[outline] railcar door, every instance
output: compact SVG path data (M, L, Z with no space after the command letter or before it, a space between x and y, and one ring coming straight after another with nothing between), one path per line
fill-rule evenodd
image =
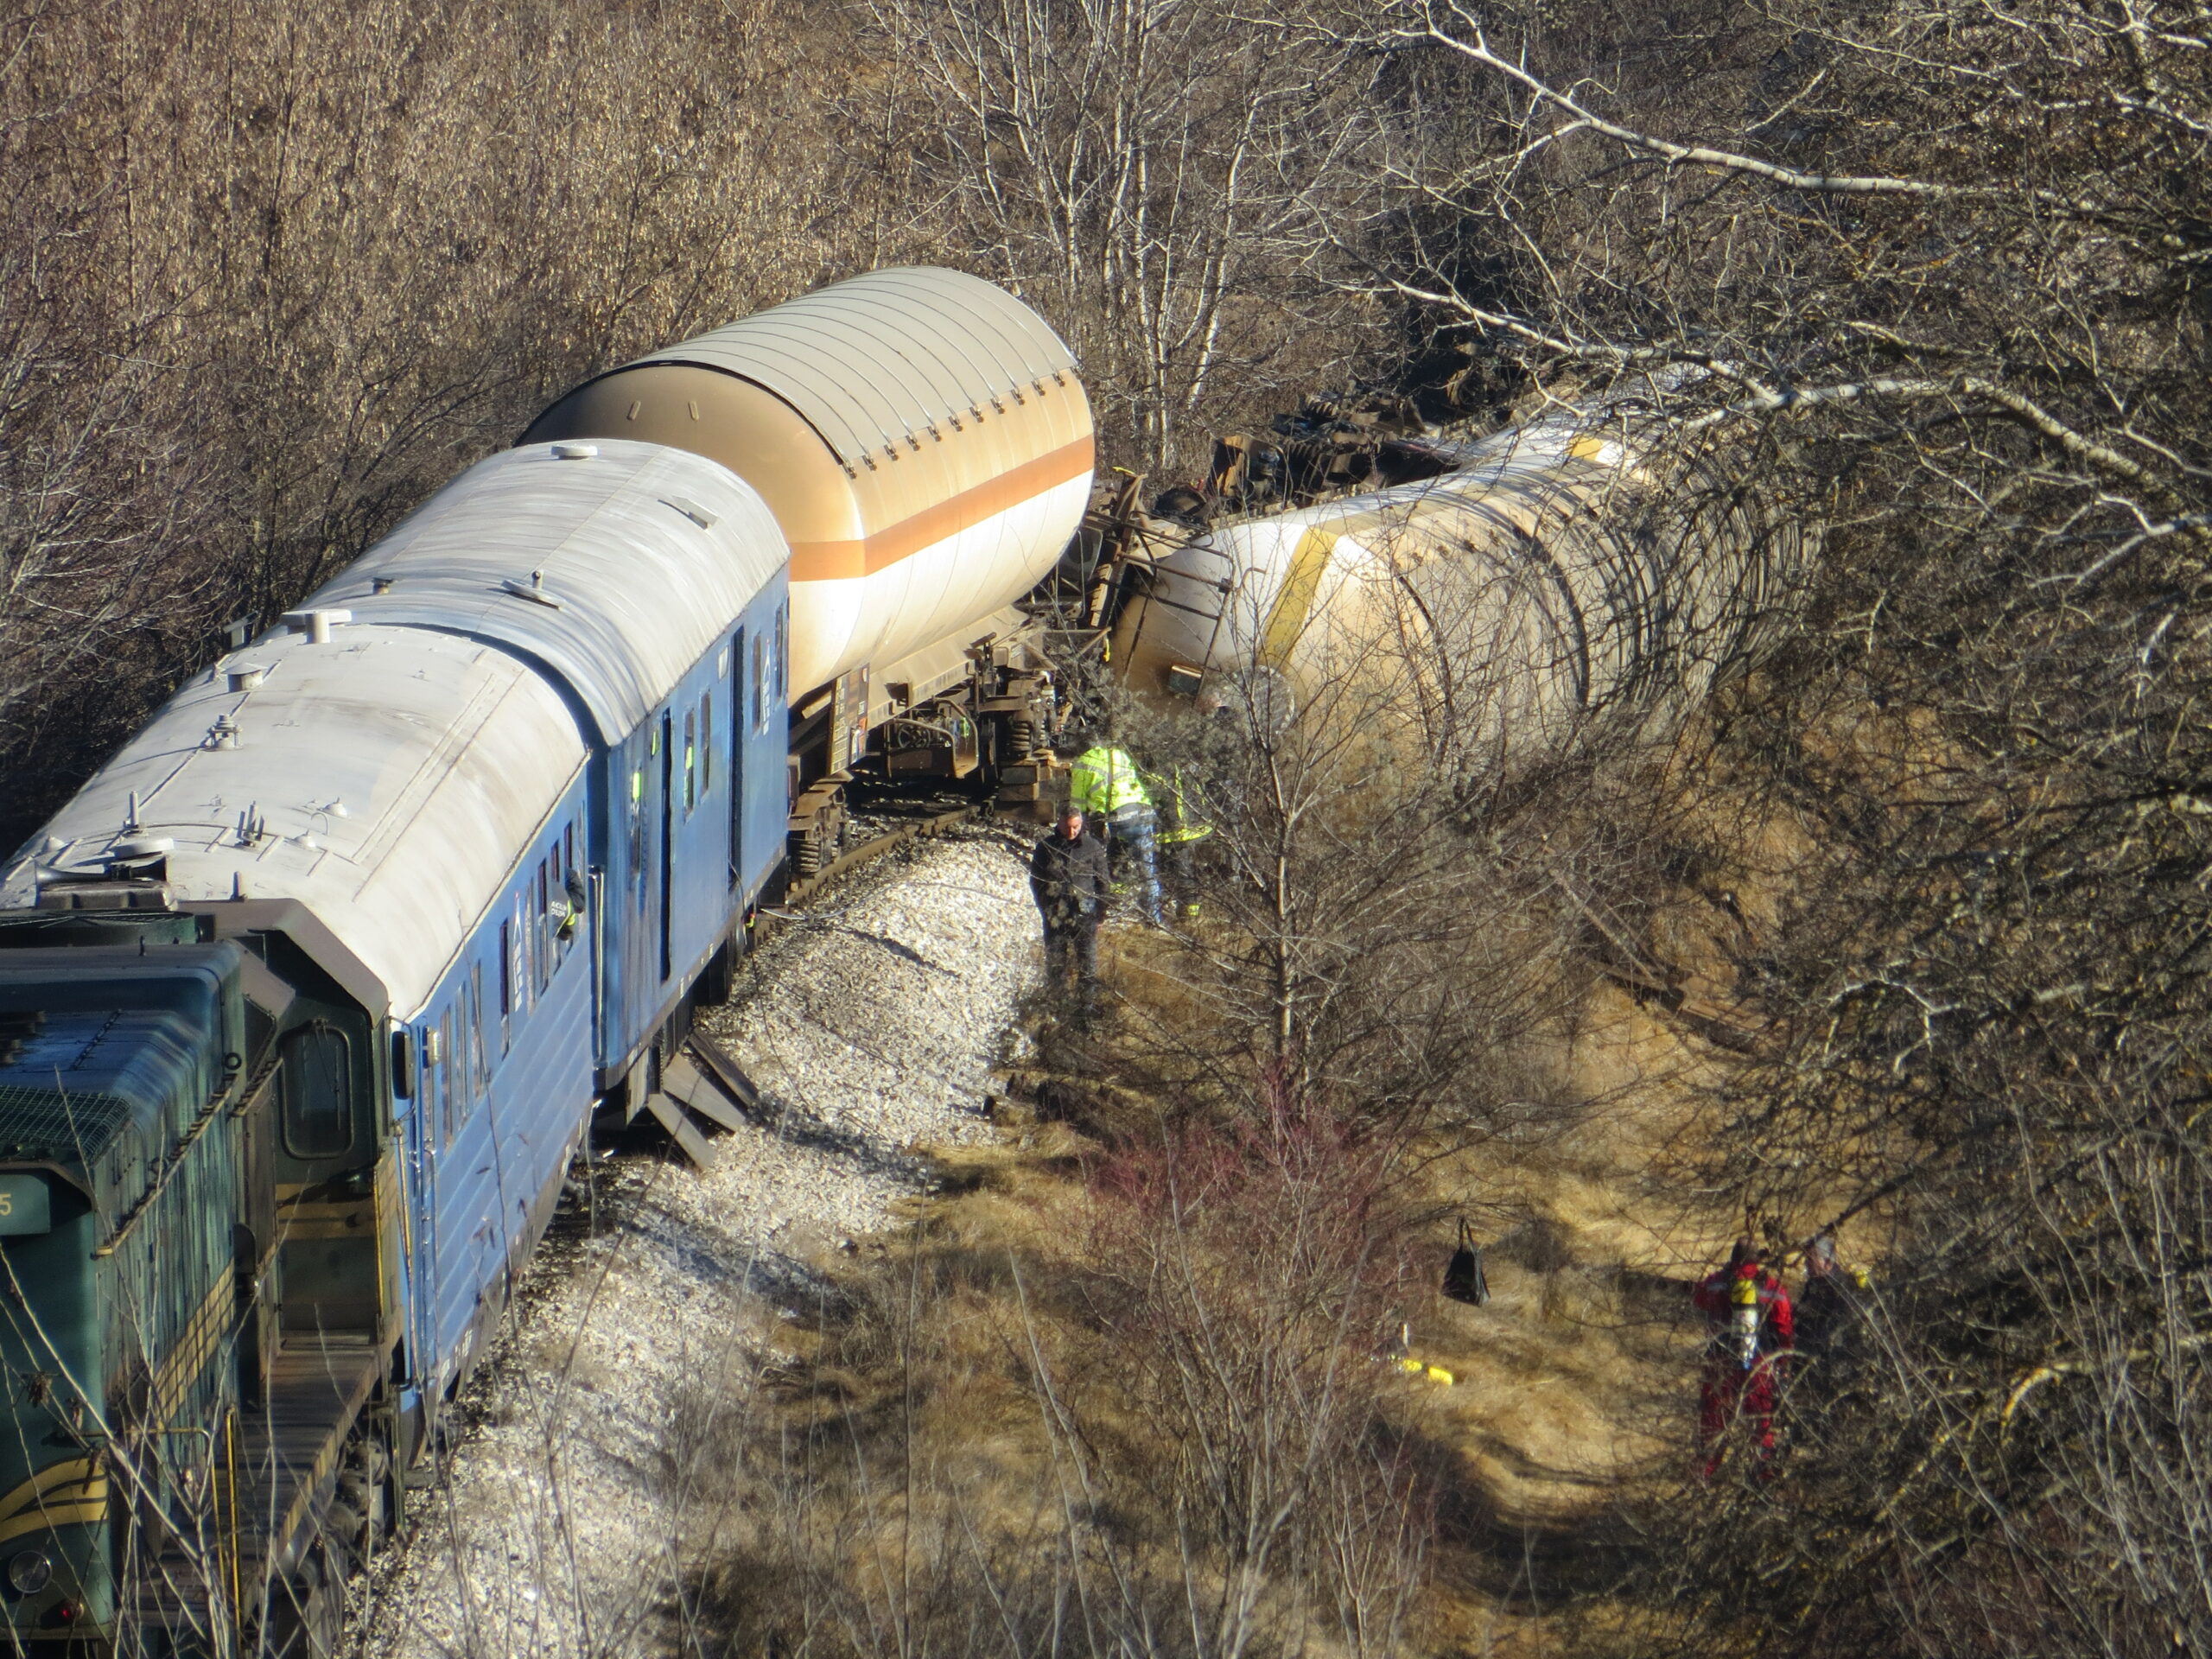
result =
M372 1075L365 1054L365 1033L354 1029L355 1021L322 1016L299 1022L278 1039L280 1058L275 1078L276 1230L281 1249L282 1324L287 1332L371 1339L377 1332L381 1312L374 1173L378 1156L373 1116L364 1108Z

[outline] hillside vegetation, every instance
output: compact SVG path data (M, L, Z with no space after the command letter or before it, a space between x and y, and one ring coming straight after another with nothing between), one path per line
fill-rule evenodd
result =
M1294 394L1456 364L1500 406L1629 391L1819 537L1823 556L1765 660L1666 731L1601 718L1505 767L1439 742L1433 764L1381 776L1319 723L1281 733L1122 712L1129 741L1200 780L1217 831L1198 925L1117 950L1100 1020L1040 1008L1003 1152L947 1165L950 1193L810 1319L728 1447L753 1527L694 1587L735 1653L1470 1652L2157 1655L2212 1649L2206 963L2212 847L2205 576L2212 543L2212 11L2191 0L1459 6L1440 0L880 0L856 5L443 3L255 14L179 1L22 9L0 22L0 710L7 831L25 832L242 615L273 613L582 372L873 263L944 259L1017 284L1081 349L1113 463L1173 479ZM1691 1471L1694 1342L1683 1288L1749 1218L1789 1248L1831 1226L1875 1287L1852 1363L1802 1376L1776 1465ZM1459 1214L1494 1247L1491 1306L1443 1305L1433 1286ZM1397 1364L1400 1329L1452 1387Z

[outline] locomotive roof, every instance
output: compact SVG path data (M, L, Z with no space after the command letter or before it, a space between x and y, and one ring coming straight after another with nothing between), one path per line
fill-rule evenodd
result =
M774 518L755 491L719 463L685 451L628 441L602 440L588 444L534 444L492 455L453 481L356 563L302 604L302 608L348 608L357 622L435 628L496 641L543 663L575 693L605 743L617 743L640 726L785 563L789 552Z
M202 946L162 946L145 955L130 950L78 948L0 951L0 1014L15 1016L10 1040L0 1045L0 1159L49 1160L90 1168L125 1132L160 1129L165 1109L197 1109L230 1079L213 1066L213 1052L222 1047L224 1027L217 1005L225 980L237 969L238 947L227 943Z
M899 267L874 271L830 286L636 360L611 373L649 364L689 364L734 374L766 388L798 410L845 465L933 432L939 421L961 419L1002 400L1021 401L1077 368L1066 346L1027 304L995 283L966 273L938 267Z
M37 899L37 865L60 878L92 879L130 839L166 838L166 883L178 905L205 908L228 900L296 900L321 925L302 931L298 942L372 1011L408 1017L421 1007L475 921L497 896L512 863L580 772L587 749L575 717L553 684L516 657L479 640L422 628L341 625L321 645L304 632L264 639L194 679L87 784L0 880L0 903L29 906ZM251 690L232 690L230 675L251 664L266 677Z

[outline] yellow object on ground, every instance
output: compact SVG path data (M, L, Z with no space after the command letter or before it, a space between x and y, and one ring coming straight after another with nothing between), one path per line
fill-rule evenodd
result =
M1440 1386L1448 1387L1454 1386L1456 1380L1454 1374L1446 1368L1427 1363L1409 1356L1398 1360L1399 1368L1409 1376L1422 1376Z

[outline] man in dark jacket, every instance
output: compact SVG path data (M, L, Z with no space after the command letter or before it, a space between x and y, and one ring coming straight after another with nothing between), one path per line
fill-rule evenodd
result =
M1852 1360L1872 1279L1864 1268L1846 1269L1838 1263L1834 1235L1824 1231L1813 1240L1806 1253L1806 1277L1796 1300L1796 1349L1814 1361L1813 1373L1815 1384L1824 1389L1834 1386L1838 1373Z
M1103 843L1085 831L1084 813L1071 804L1064 808L1053 830L1039 841L1033 855L1030 885L1043 917L1048 981L1056 985L1065 980L1071 946L1079 978L1087 985L1096 975L1096 929L1104 909L1109 887L1108 855Z

